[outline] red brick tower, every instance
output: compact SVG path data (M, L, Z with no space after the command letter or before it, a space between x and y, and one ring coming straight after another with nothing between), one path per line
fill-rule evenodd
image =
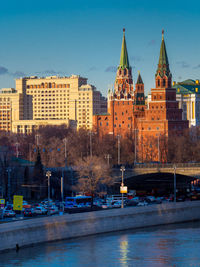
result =
M176 100L176 89L172 87L171 83L172 79L172 76L169 68L169 64L164 39L164 31L162 31L162 40L161 44L159 61L158 66L155 77L156 88L151 89L151 100L149 104L149 109L145 111L145 118L140 120L138 124L140 141L142 140L143 144L143 149L146 145L146 154L148 154L151 149L153 152L150 159L158 161L159 160L166 161L166 158L161 159L159 153L160 137L168 138L173 132L174 130L178 130L182 132L184 129L188 128L188 121L182 121L182 110L178 108L178 103Z

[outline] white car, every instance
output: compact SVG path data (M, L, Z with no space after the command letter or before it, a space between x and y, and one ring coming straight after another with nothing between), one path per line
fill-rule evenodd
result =
M59 211L57 207L55 206L53 206L49 208L49 213L50 215L57 214L58 214Z
M47 213L47 209L39 206L35 208L35 214L40 215L48 214Z
M147 202L143 201L144 202L140 202L136 205L139 206L147 206L149 204Z

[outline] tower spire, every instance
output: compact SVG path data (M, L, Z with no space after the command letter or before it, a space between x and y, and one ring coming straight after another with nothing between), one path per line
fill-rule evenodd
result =
M138 76L136 84L143 84L143 81L139 70L138 72Z
M166 49L164 38L164 30L162 30L162 40L161 44L160 53L159 59L158 66L156 74L156 76L159 75L161 77L163 77L165 74L167 77L171 75L169 67L169 63Z
M127 49L125 37L125 28L123 28L123 37L121 51L120 62L119 67L123 69L126 68L128 68L129 70L130 65L129 67L129 62Z

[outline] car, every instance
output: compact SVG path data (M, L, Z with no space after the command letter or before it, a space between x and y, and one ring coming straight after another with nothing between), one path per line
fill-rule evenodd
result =
M126 202L126 206L137 206L138 202L132 199L127 199Z
M49 208L49 214L51 215L60 213L59 212L59 211L57 207L55 206L53 206Z
M6 217L16 217L16 213L12 210L7 210L6 208L3 212L3 216Z
M137 206L147 206L149 204L145 201L142 201L138 203Z
M24 217L31 217L37 214L35 214L35 209L31 208L26 208L23 213L24 215Z
M112 207L115 208L120 208L122 204L122 202L120 201L116 201L112 203ZM125 204L125 203L124 202L124 204Z
M37 206L35 209L35 214L38 215L46 215L47 213L47 209L41 206Z

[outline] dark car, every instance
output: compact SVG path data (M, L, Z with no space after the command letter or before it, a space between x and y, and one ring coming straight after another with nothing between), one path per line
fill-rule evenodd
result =
M24 215L24 217L31 217L35 215L34 210L30 208L26 208L23 213Z

